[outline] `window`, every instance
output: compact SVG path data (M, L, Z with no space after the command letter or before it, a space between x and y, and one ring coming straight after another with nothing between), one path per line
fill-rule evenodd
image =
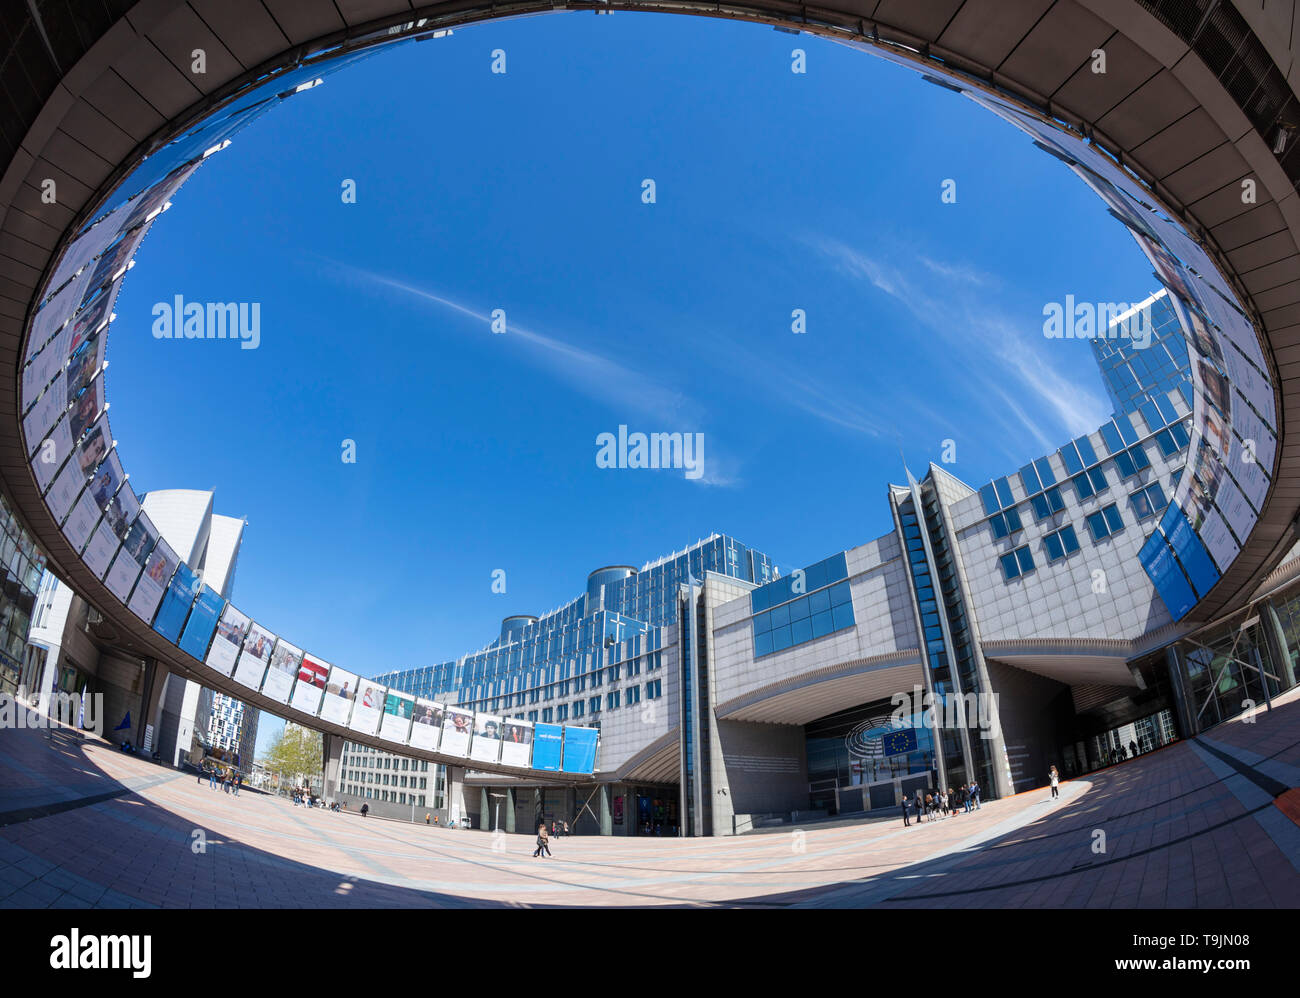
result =
M1031 504L1036 520L1042 520L1064 509L1064 502L1060 492L1060 487L1049 487L1044 493L1032 497Z
M1001 567L1006 581L1011 581L1020 576L1034 570L1035 566L1027 545L1016 549L1000 558Z
M1087 523L1094 541L1100 541L1105 539L1123 528L1123 521L1116 504L1112 503L1087 517Z
M641 698L641 690L640 686L633 686L627 689L627 702L629 706L640 702Z
M1011 508L994 516L990 521L995 539L1001 539L1022 530L1022 522L1018 512L1015 508Z
M1120 472L1121 479L1130 477L1151 466L1143 446L1138 445L1116 455L1115 459L1116 465Z
M589 699L589 704L590 712L594 714L599 712L601 708L601 699L598 695Z
M1130 496L1130 502L1133 508L1136 519L1140 522L1155 515L1166 507L1168 503L1163 491L1157 482L1146 487L1139 489Z
M1044 543L1048 556L1049 563L1065 557L1079 550L1079 545L1076 534L1072 526L1066 525L1057 531L1044 536Z

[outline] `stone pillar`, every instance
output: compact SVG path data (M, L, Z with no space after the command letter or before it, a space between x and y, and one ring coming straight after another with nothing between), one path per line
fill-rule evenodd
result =
M508 833L516 833L516 788L507 788L506 793L506 797L502 805L505 811L505 831Z
M612 827L612 815L610 801L610 793L609 784L601 785L599 797L599 813L600 835L609 836L613 834Z
M495 811L486 787L482 787L480 792L479 823L480 830L485 830L494 829L494 821Z
M446 769L446 798L448 818L449 822L459 822L465 813L464 798L464 781L465 771L464 767L448 765Z
M130 736L133 746L142 750L147 725L153 727L155 744L159 734L158 722L162 704L164 689L170 673L166 665L153 658L146 658L145 663L144 680L142 688L140 710Z
M343 756L344 739L341 735L322 733L322 740L323 780L322 778L323 794L327 805L339 799Z

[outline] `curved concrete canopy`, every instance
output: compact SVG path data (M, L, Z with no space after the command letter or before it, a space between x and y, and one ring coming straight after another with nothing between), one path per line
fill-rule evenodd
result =
M1161 207L1200 238L1256 328L1273 385L1278 443L1262 513L1234 563L1191 615L1204 620L1242 604L1295 541L1300 488L1300 434L1291 432L1300 413L1300 202L1289 174L1300 174L1300 156L1277 157L1269 148L1278 127L1296 124L1294 46L1272 14L1223 6L1194 26L1160 13L1166 5L1135 0L838 0L840 5L814 9L787 3L702 5L674 2L570 3L571 9L679 12L769 23L875 49L983 91L1011 98L1075 128L1143 181ZM0 373L0 472L6 493L61 575L122 630L124 647L263 708L359 742L385 744L247 692L181 652L126 609L82 563L42 500L22 440L21 369L30 322L63 248L142 158L278 71L388 40L404 30L430 31L491 18L550 11L554 5L531 2L485 7L456 3L416 6L389 0L144 0L118 4L123 14L74 40L59 32L57 48L41 30L50 68L14 120L22 138L5 135L10 156L0 184ZM1253 83L1244 59L1210 70L1214 38L1236 31L1236 51L1253 57ZM207 52L207 73L200 77L186 71L194 48ZM58 182L59 203L46 205L40 195L45 178ZM1089 69L1098 48L1111 55L1105 75ZM1255 183L1255 201L1241 199L1242 180Z

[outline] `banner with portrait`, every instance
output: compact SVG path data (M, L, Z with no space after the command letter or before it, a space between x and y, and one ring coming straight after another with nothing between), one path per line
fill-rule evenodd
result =
M292 706L314 716L320 708L325 691L330 670L329 664L303 654L299 661L297 676L290 702Z
M385 690L383 686L366 679L358 679L357 696L348 726L353 730L371 735L377 733L382 718Z
M145 562L144 569L131 596L128 608L147 624L151 624L167 586L180 560L165 539L160 539L154 547Z
M470 757L474 761L495 763L499 761L501 748L502 716L475 713L474 718L474 726Z
M242 645L251 624L251 620L231 604L227 604L217 623L215 634L205 660L206 664L220 674L228 677L232 675ZM260 684L260 671L257 677Z
M462 758L468 756L474 718L473 713L456 707L447 706L445 712L440 751L444 754Z
M256 623L250 622L233 675L234 680L254 690L259 690L262 685L263 677L267 669L275 642L275 636L270 632Z
M337 667L332 667L329 672L319 714L321 719L343 726L347 726L357 693L358 679L356 675ZM304 661L316 661L309 656L305 656Z
M531 722L514 719L505 719L503 723L502 742L500 761L506 765L526 768L530 767L533 736L533 726Z
M271 655L261 690L263 694L281 703L287 704L292 693L303 654L302 650L282 639L276 643Z
M444 717L444 707L436 702L416 697L413 721L409 742L412 747L435 751L439 744Z
M383 718L379 735L386 740L405 745L408 740L414 709L414 697L401 691L391 689L386 692Z

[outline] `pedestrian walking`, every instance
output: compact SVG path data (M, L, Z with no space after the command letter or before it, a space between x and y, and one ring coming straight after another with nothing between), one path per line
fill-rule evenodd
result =
M981 789L977 781L972 781L972 793L976 810L981 809Z
M568 837L570 833L569 827L567 821L562 823L562 830L563 836Z
M426 812L425 819L426 826L430 825L431 821L431 815Z
M1049 777L1051 792L1051 799L1059 799L1059 773L1054 765L1050 767Z
M922 822L923 810L922 792L918 789L915 793L914 806L914 811L918 828Z
M538 825L537 844L537 848L532 856L545 858L551 856L548 844L548 834L546 824L543 822Z
M363 818L368 815L368 803L363 803L360 812Z
M970 813L972 810L972 798L973 794L971 784L963 784L963 795L964 809L966 813Z
M907 795L903 795L901 804L904 823L904 827L910 827L909 813L911 806L911 798Z

